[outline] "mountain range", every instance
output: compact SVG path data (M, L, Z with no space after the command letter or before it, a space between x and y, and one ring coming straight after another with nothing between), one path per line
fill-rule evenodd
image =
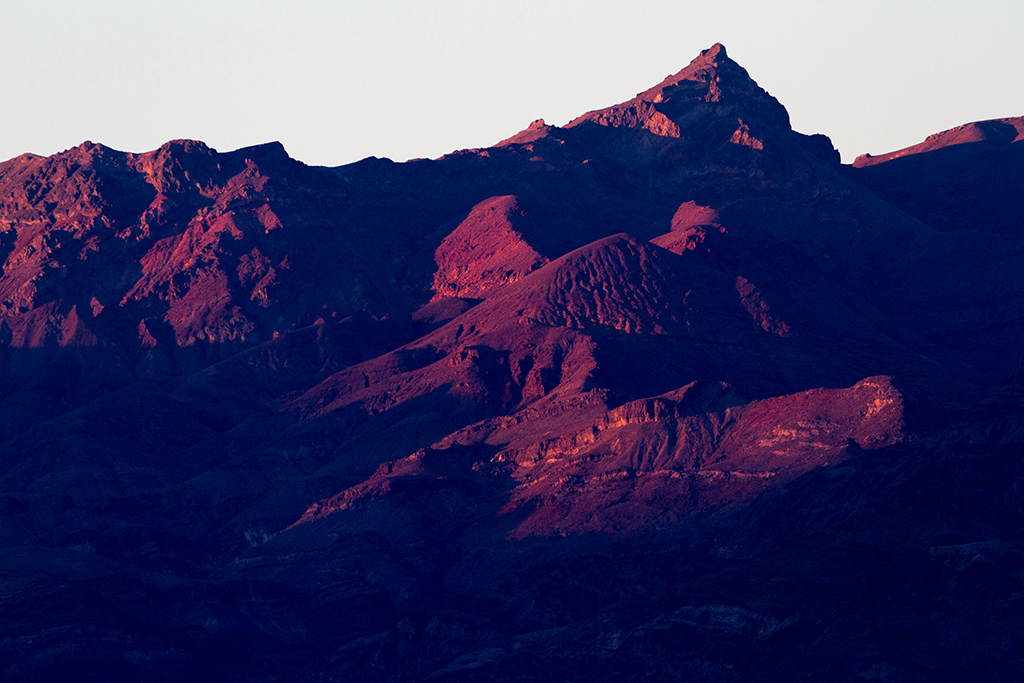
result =
M918 145L844 165L828 137L794 132L787 111L716 43L679 72L621 104L587 113L560 127L538 121L491 147L401 163L373 157L335 168L306 166L274 142L222 154L199 141L176 140L139 155L88 142L49 158L26 154L0 164L0 679L14 681L669 681L1020 681L1024 629L1024 118L981 121L933 135Z

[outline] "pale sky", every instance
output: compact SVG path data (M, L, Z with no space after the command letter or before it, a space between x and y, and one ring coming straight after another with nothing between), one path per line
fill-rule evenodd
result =
M733 0L505 0L335 0L0 0L0 161L27 152L49 155L90 140L124 151L146 152L173 138L200 139L221 152L279 139L293 157L310 164L336 166L372 155L401 161L494 144L540 118L560 126L581 113L624 101L685 66L700 51L719 41L759 84L784 104L797 131L829 134L847 162L865 151L876 154L915 144L928 135L970 121L1024 115L1024 3L1019 0L777 0L773 2Z

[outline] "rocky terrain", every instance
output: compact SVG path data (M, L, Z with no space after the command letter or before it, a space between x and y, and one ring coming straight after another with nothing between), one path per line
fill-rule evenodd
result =
M275 143L225 153L182 139L148 153L125 153L89 142L49 158L22 155L0 166L0 680L19 681L894 681L1021 680L1024 621L1024 122L1014 118L967 124L902 150L842 165L828 137L792 131L786 109L715 45L679 72L624 103L584 114L561 128L539 121L494 146L399 164L376 157L338 168L306 167Z

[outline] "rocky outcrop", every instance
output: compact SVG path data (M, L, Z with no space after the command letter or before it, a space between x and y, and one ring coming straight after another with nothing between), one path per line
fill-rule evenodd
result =
M516 221L524 220L524 214L517 204L515 197L496 197L477 205L466 219L442 241L435 254L438 269L434 275L433 289L435 293L433 300L450 297L459 298L486 298L487 294L519 279L546 263L547 259L536 251L515 228Z

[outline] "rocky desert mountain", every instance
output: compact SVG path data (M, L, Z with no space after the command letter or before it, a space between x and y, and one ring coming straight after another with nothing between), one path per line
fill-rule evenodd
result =
M176 140L148 153L125 153L89 142L51 157L24 155L0 164L0 670L3 681L365 681L370 683L528 681L1021 681L1024 623L1024 118L983 121L935 134L916 146L844 165L826 135L795 132L784 107L716 44L666 80L617 105L584 114L560 128L539 120L494 146L403 163L374 158L335 168L305 166L274 142L222 154L199 141Z

